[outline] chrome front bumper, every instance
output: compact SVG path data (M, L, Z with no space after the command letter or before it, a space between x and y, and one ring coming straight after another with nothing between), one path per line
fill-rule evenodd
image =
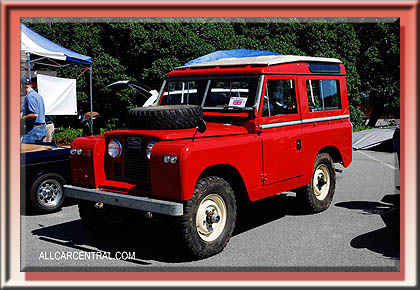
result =
M144 197L133 196L119 193L85 188L69 185L64 185L64 195L68 197L85 200L103 203L122 207L140 210L150 212L164 214L174 216L179 216L183 215L183 204L175 202L161 200Z

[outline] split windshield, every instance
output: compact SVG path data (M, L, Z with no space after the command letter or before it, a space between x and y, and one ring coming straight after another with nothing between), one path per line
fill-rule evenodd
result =
M258 76L251 76L246 76L213 77L189 78L171 78L166 80L164 84L160 105L190 104L203 106L204 109L217 108L215 109L231 108L236 109L249 108L253 107L255 103L259 78Z

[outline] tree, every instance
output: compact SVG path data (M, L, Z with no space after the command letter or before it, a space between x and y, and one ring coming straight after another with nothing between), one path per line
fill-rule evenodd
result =
M370 104L373 108L369 120L368 126L375 126L378 119L382 114L391 112L399 116L400 96L400 90L399 86L400 82L399 76L400 66L400 53L399 46L400 42L399 31L399 21L388 23L361 23L356 25L357 35L361 42L361 51L357 65L361 79L361 90L370 98Z
M143 102L132 90L112 91L106 85L116 81L126 79L141 82L154 89L159 89L162 81L168 72L195 58L218 50L237 49L246 49L267 50L283 54L289 54L340 58L346 68L351 118L354 125L362 125L361 111L356 108L360 101L360 92L367 92L378 109L382 103L384 107L398 108L399 104L398 78L399 74L399 38L398 23L358 24L334 22L320 19L315 22L302 19L289 19L285 22L275 18L252 19L202 18L166 19L143 18L118 22L112 21L101 23L84 22L80 23L36 23L30 19L25 20L29 27L49 39L67 48L92 57L93 63L93 81L94 109L98 108L108 128L120 128L125 126L125 113L130 107L140 106ZM81 77L78 81L78 105L82 112L90 110L88 95L88 78ZM60 70L60 76L78 78L81 72L79 68Z

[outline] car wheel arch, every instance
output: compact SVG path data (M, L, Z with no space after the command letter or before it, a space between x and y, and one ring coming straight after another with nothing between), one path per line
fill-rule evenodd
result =
M32 184L41 177L48 174L55 174L60 175L68 184L71 180L71 178L69 175L57 170L48 170L48 169L36 173L35 175L31 176L30 180L27 180L27 184ZM27 186L26 186L27 188L29 187Z
M210 176L216 176L224 179L231 185L235 195L238 201L249 201L249 195L242 175L237 168L230 164L215 164L217 165L212 165L203 170L197 179L196 183L203 178Z
M317 156L322 153L325 153L329 155L332 159L334 163L343 163L343 159L342 155L340 151L336 146L330 145L322 148L318 151L314 158L314 162Z

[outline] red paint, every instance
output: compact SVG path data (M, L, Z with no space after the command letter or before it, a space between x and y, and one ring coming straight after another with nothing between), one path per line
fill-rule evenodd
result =
M106 137L124 135L131 135L146 136L151 139L166 140L191 139L196 129L191 127L190 129L168 130L119 130L107 132L103 135ZM208 123L206 131L203 133L197 133L196 138L205 137L213 137L231 135L243 134L248 132L244 127L238 126L231 126L218 123Z
M97 187L105 180L103 161L105 149L105 138L102 136L91 136L87 137L81 137L74 140L71 148L82 149L82 155L71 155L70 157L72 176L72 181L74 185L85 186L90 188Z
M292 15L299 17L394 17L400 18L401 44L401 79L406 81L401 83L402 142L405 146L401 153L401 180L405 182L401 186L401 268L399 272L335 272L333 276L328 272L259 272L255 270L240 273L230 272L220 272L217 277L217 281L257 281L282 283L279 281L324 281L323 285L330 281L367 281L371 282L390 281L400 281L399 285L410 282L405 269L413 265L405 261L405 229L413 225L405 220L406 208L409 214L413 212L408 204L414 204L416 172L415 158L405 160L404 156L414 156L416 151L416 135L417 97L416 89L417 71L415 67L417 57L416 46L418 33L416 24L418 3L414 1L392 1L388 2L358 1L338 1L272 2L202 2L198 3L184 2L145 2L133 4L129 2L108 3L100 2L56 3L39 1L29 3L3 2L2 21L2 47L5 52L2 58L2 72L9 72L8 77L2 79L2 91L11 96L19 94L19 88L15 85L19 80L19 52L20 42L19 37L11 37L7 42L7 35L19 35L21 17L32 17L35 9L38 17L93 17L177 17L288 17ZM160 281L184 281L207 281L210 273L202 272L159 272L155 273L105 272L58 272L53 275L47 272L25 272L25 281L123 281L121 280L155 282L158 286ZM20 130L14 130L13 124L18 124L18 118L19 99L11 98L3 107L2 114L9 122L5 124L11 124L11 140L18 140ZM19 198L11 194L11 210L18 208ZM10 146L11 155L16 161L19 154L13 151L17 146ZM13 165L9 172L9 178L19 174ZM8 119L7 111L16 112ZM12 160L11 165L20 163Z
M204 116L208 118L207 129L204 133L197 133L194 143L192 139L196 128L177 130L118 130L105 133L104 137L78 138L73 145L92 150L94 158L89 162L87 157L72 156L74 180L79 185L92 186L92 163L94 167L95 186L107 190L135 195L151 196L154 198L177 201L188 200L192 197L195 186L201 175L211 168L223 178L229 179L233 173L226 174L225 170L230 170L241 178L245 186L249 199L253 201L302 186L310 182L315 159L319 152L333 150L338 152L336 162L341 161L346 168L351 162L351 140L352 128L348 118L344 119L304 122L309 119L349 115L345 71L344 67L340 64L341 73L334 75L311 73L305 63L300 62L262 67L246 66L229 68L183 69L170 72L169 76L209 75L226 74L265 74L259 110L238 112L224 111L205 111ZM296 113L267 117L262 116L264 96L268 80L293 80L296 97ZM327 111L309 112L306 80L338 80L341 98L341 108ZM153 147L150 160L145 158L145 150L141 160L134 164L127 156L128 148L123 145L123 154L118 158L112 158L107 155L105 148L111 139L118 139L122 145L127 143L128 138L140 137L144 149L149 141L158 141ZM240 121L233 125L212 122L212 118L222 116ZM177 156L177 164L163 163L164 155ZM141 176L133 180L133 167L142 166ZM291 125L283 126L285 122L295 122ZM88 175L87 179L83 181L83 174Z

